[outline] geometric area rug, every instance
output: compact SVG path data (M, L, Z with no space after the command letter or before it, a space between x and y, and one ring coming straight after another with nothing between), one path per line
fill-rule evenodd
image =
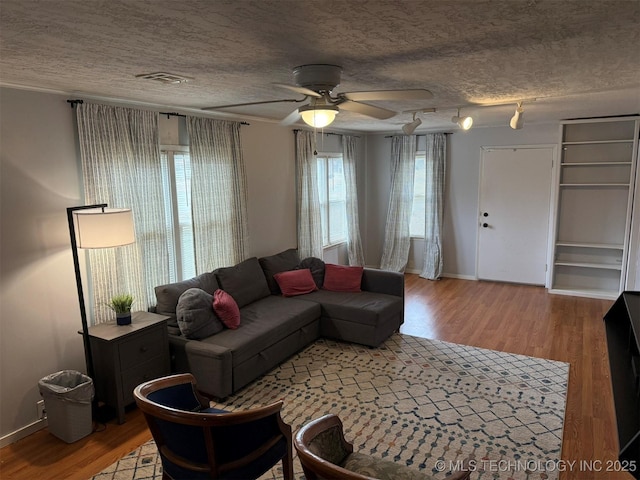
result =
M284 399L283 420L292 426L294 434L304 424L327 413L337 414L343 422L347 440L353 443L355 451L396 462L443 479L466 460L475 480L553 480L558 479L569 368L566 363L426 339L397 333L377 348L320 339L240 391L214 406L228 410L240 410L268 404L279 399ZM160 480L162 467L152 440L92 478L96 480ZM263 475L262 479L281 479L280 465ZM296 479L304 479L298 460L293 458Z

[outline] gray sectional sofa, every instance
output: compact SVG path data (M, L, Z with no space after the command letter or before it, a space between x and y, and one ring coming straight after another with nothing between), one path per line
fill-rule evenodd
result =
M400 327L404 317L404 279L403 274L364 268L360 293L322 290L324 263L318 259L306 259L301 261L295 249L290 249L269 257L248 259L233 267L221 268L186 281L156 287L156 312L170 316L169 337L173 372L192 372L204 394L221 399L235 392L320 337L324 337L376 347ZM219 288L231 295L240 309L240 326L236 329L224 329L213 335L197 339L187 338L181 332L176 317L181 295L191 288L198 288L211 295ZM307 294L290 297L283 297L272 275L300 268L309 268L319 289Z

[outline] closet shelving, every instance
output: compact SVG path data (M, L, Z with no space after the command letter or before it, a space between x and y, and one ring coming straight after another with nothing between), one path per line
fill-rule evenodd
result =
M626 261L628 253L635 173L638 153L638 135L639 119L635 117L625 117L566 121L561 123L561 159L557 198L556 227L551 292L603 298L616 298L623 288L626 271Z

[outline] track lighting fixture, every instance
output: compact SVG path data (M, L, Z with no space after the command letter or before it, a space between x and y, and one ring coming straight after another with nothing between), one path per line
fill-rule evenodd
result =
M416 112L413 112L413 118L412 122L403 125L402 130L405 134L406 135L411 135L415 130L422 122L420 118L416 118Z
M523 128L523 114L524 110L522 106L522 102L518 102L515 112L513 116L510 121L510 127L515 130Z
M453 122L451 123L456 123L461 128L464 130L469 130L473 124L473 120L471 116L460 117L460 111L458 108L457 113L457 115L452 117L451 121Z

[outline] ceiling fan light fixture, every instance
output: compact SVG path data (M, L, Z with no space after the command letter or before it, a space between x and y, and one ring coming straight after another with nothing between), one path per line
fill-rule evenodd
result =
M469 116L465 116L461 117L458 109L457 115L452 117L451 121L456 124L461 128L464 130L468 130L472 127L473 123L473 118Z
M420 118L416 118L416 114L414 111L413 116L413 121L404 125L403 124L402 130L405 134L406 135L411 135L422 122Z
M524 124L523 115L524 110L522 106L522 102L518 102L515 112L513 116L510 121L510 127L515 130L522 129Z
M298 110L304 122L308 125L315 128L322 128L331 124L335 119L335 117L339 111L337 106L328 105L316 106L309 105L298 108Z

